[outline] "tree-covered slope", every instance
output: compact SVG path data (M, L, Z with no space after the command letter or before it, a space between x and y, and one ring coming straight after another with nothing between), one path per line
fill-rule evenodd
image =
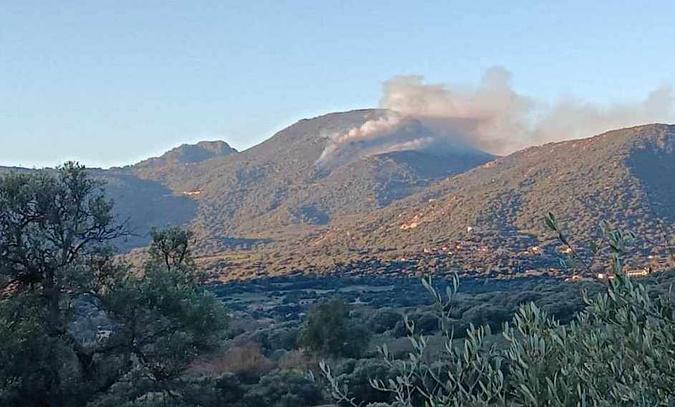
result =
M462 253L476 260L491 261L503 251L514 256L540 242L546 242L550 237L544 228L543 217L549 211L555 213L572 235L581 240L595 238L600 220L606 220L616 227L630 229L640 238L639 250L646 258L653 251L668 251L667 241L675 235L675 126L655 124L607 132L591 138L554 143L530 148L496 160L441 182L368 216L336 226L307 245L317 251L357 251L361 254L404 251L420 253L425 249L457 241L472 241L475 246L472 253Z
M366 109L325 115L300 121L280 131L267 140L240 153L221 140L179 146L158 157L148 159L134 165L106 170L92 169L95 176L107 182L108 195L115 200L121 216L128 220L136 236L121 244L124 249L142 246L148 243L148 231L153 227L172 225L186 225L195 232L198 254L209 255L228 248L247 246L257 242L288 242L315 232L342 218L365 215L421 190L441 179L467 170L493 159L490 154L468 148L446 149L440 151L399 149L376 151L364 140L350 143L344 153L328 166L318 164L322 155L335 138L372 121L376 121L393 113L384 110ZM405 125L391 129L392 138L429 137L433 134L418 121L409 119Z
M297 122L262 143L242 152L212 159L188 166L163 177L163 182L176 193L191 196L198 204L197 214L191 224L197 235L201 253L211 253L230 246L232 242L263 240L283 241L309 233L343 216L362 215L388 205L394 201L419 191L440 179L464 171L492 159L489 154L469 149L442 152L402 151L370 155L343 163L325 171L317 162L334 135L343 133L385 115L387 111L370 109L330 114ZM141 178L148 175L143 169L136 166L130 170ZM412 130L421 133L431 131L414 122Z

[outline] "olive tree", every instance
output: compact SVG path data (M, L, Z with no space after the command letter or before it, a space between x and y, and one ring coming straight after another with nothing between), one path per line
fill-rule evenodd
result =
M63 307L66 294L72 289L77 289L76 268L87 254L95 253L110 241L125 234L123 226L116 223L112 213L112 203L106 199L100 183L88 177L84 167L69 161L54 174L43 171L36 174L11 174L4 176L0 182L0 273L4 290L19 291L28 290L38 295L44 303L46 322L51 334L64 333Z
M177 400L190 392L183 392L182 374L193 358L217 345L226 323L223 307L201 284L190 257L188 233L177 228L154 232L148 259L142 268L135 268L117 259L111 246L114 240L125 235L125 228L114 216L112 202L106 198L102 184L89 176L85 168L75 163L67 163L58 169L0 176L0 405L43 406L117 405L146 402L164 398Z
M301 344L310 351L324 356L337 357L359 357L369 344L370 336L370 331L351 320L349 307L341 300L335 299L312 306L309 312L306 323L301 332Z

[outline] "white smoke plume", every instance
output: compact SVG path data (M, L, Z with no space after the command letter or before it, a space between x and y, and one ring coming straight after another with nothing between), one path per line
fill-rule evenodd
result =
M337 133L329 136L330 142L326 147L317 161L317 165L323 169L330 169L368 156L406 150L419 150L427 147L436 141L427 130L423 129L418 121L395 112L387 112L382 115L366 121L360 126L351 129L343 133Z
M426 84L422 76L398 76L384 82L380 107L389 111L343 133L330 135L330 142L317 161L317 166L330 169L366 156L398 151L449 148L454 149L472 148L499 155L505 155L529 146L595 135L608 130L655 122L675 122L675 96L672 87L664 86L649 93L645 100L637 103L599 106L573 99L564 99L551 106L518 93L511 87L511 73L502 68L491 68L485 72L479 86L468 87L439 84Z
M394 114L388 114L384 116L376 119L366 121L363 125L351 129L343 134L337 134L331 137L331 142L321 154L319 161L328 161L336 152L340 147L348 143L366 140L370 138L376 137L381 134L388 133L392 131L401 124L401 119L400 115Z
M385 82L380 106L420 120L442 134L494 154L507 154L531 145L590 136L609 130L654 122L671 122L675 120L674 94L672 87L664 86L649 93L645 100L637 103L607 106L598 106L572 99L563 100L551 106L517 93L511 86L511 74L503 68L492 68L485 73L479 86L474 88L436 84L425 84L421 76L400 76Z

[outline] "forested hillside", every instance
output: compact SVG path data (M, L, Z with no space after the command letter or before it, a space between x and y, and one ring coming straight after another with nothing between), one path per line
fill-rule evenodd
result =
M449 178L377 212L373 212L355 221L339 224L305 244L315 253L330 253L343 259L356 259L370 256L386 258L435 257L452 258L469 270L473 267L480 272L518 265L517 259L523 259L521 270L557 264L560 248L545 229L542 220L546 213L553 211L574 237L585 244L598 237L600 221L605 220L615 227L633 231L642 240L634 254L639 259L636 264L652 264L657 268L671 260L674 231L675 165L675 126L655 124L613 131L593 137L534 147L497 159L465 173Z
M562 249L543 228L541 219L552 211L582 244L597 238L601 220L636 234L641 242L630 256L632 266L662 269L674 261L672 253L675 215L675 187L674 126L656 124L618 130L589 138L542 145L497 158L467 147L389 151L365 136L343 144L338 154L332 150L337 140L384 123L386 137L396 140L423 140L432 138L434 132L416 120L395 121L386 110L356 110L299 121L258 145L239 153L223 142L206 142L178 147L163 155L128 167L92 171L92 175L108 182L107 193L117 204L120 219L127 220L133 234L117 244L123 250L146 246L151 228L179 224L190 228L195 235L197 257L205 266L227 278L301 271L350 271L414 273L415 265L423 263L441 271L458 270L488 275L542 273L557 263Z

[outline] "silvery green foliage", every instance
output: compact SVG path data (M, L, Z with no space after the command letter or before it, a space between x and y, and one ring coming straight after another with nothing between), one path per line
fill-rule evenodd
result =
M569 326L560 326L551 318L531 304L522 308L515 317L513 324L505 329L504 335L510 344L504 354L509 370L509 398L514 405L535 406L545 405L558 406L644 406L667 405L675 394L675 322L672 305L664 300L651 300L643 286L620 274L616 278L610 281L607 292L588 302L586 309Z
M460 346L453 338L453 333L448 327L453 310L450 304L458 288L458 279L455 275L444 296L433 287L430 278L421 281L434 299L437 314L445 340L445 347L437 358L430 358L428 354L428 341L426 336L416 334L414 322L405 317L404 321L413 350L406 359L394 359L385 345L378 349L384 360L391 369L398 372L396 378L385 381L376 378L371 378L371 386L378 390L392 393L394 401L393 406L460 406L504 404L506 395L503 368L503 357L495 346L486 344L485 339L490 333L489 327L470 327ZM348 389L338 383L327 364L322 362L320 366L331 387L331 393L338 403L351 406L362 406L355 400L350 398Z
M440 293L427 277L422 282L433 298L446 346L438 357L429 358L426 336L415 334L414 323L405 320L413 350L405 360L394 360L385 347L379 348L384 360L399 372L397 377L385 382L376 378L370 380L374 388L391 393L395 401L392 406L418 407L468 406L666 406L675 404L675 313L672 294L665 298L651 299L643 285L633 281L622 272L623 254L633 238L633 234L608 230L606 234L614 275L609 281L606 292L595 298L585 298L586 307L570 325L561 325L532 303L522 306L511 323L504 327L505 346L497 347L486 343L488 327L470 328L465 339L455 340L448 328L452 313L452 300L458 289L458 278L454 276L445 294ZM321 368L331 387L331 392L339 405L361 406L332 375L329 366L322 362ZM547 224L557 231L555 219L551 217Z

